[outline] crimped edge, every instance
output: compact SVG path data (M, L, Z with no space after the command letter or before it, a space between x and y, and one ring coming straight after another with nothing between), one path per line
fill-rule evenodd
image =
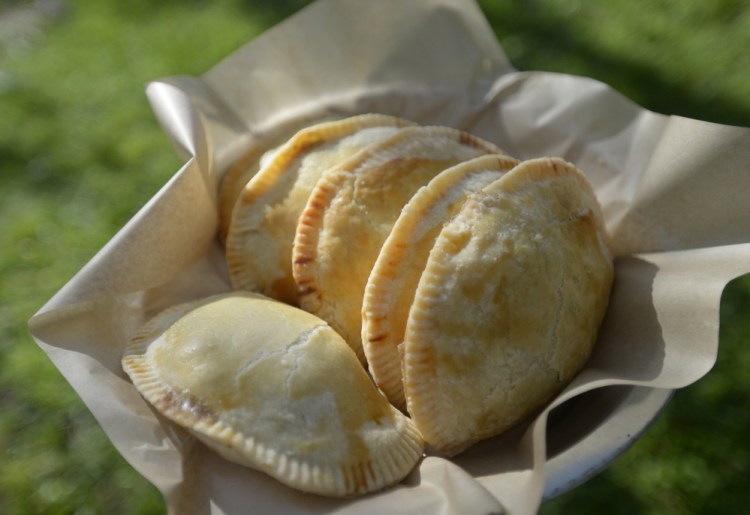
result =
M265 473L282 483L298 490L330 497L345 497L374 492L402 480L423 456L424 442L414 423L391 406L397 424L394 429L399 435L394 444L370 460L346 465L311 463L287 456L277 448L233 428L220 420L218 414L209 408L201 406L200 402L161 380L158 373L146 362L146 352L151 343L184 314L205 299L170 307L147 322L132 338L123 350L122 367L141 396L159 413L171 421L185 428L210 448L228 460Z
M253 242L252 233L258 229L251 214L276 201L276 188L281 178L291 170L291 166L298 158L319 145L354 134L360 130L380 126L405 127L414 124L407 120L388 115L378 114L362 114L339 120L324 122L302 129L292 136L278 151L271 161L251 178L239 194L234 203L225 243L226 259L231 282L234 289L253 291L259 289L253 268L248 265L247 256L253 256Z
M312 192L299 220L294 240L292 261L294 279L297 287L298 301L301 308L312 313L320 313L323 309L323 297L318 287L317 263L318 257L317 251L319 238L326 210L335 197L339 187L350 177L352 173L339 168L328 171L321 176Z
M415 136L451 139L463 145L481 150L489 154L505 154L502 150L493 144L464 131L445 126L414 126L403 128L392 136L379 143L368 147L338 166L328 170L321 176L311 194L299 220L294 240L292 262L293 276L297 286L299 306L329 322L334 329L339 330L336 323L336 313L325 299L320 287L320 278L318 273L319 259L317 249L326 211L335 199L341 186L348 180L358 173L361 168L372 159L376 159L378 155L411 139ZM366 361L362 346L350 343L364 365Z
M423 218L438 208L438 203L455 188L466 187L465 182L469 177L491 172L504 173L519 164L518 160L502 155L493 155L482 156L463 162L440 173L416 193L403 209L384 244L368 279L362 309L362 344L371 375L380 389L395 406L402 410L406 410L401 371L401 361L397 347L403 340L403 334L394 334L389 315L395 309L390 299L394 298L392 289L400 284L401 269L400 264L418 226ZM467 190L462 194L464 201L472 192ZM411 256L424 260L425 265L428 256ZM480 188L500 176L496 176L484 184L476 186ZM448 222L446 212L443 217Z
M423 441L413 422L398 412L405 424L393 428L399 434L393 445L384 449L371 460L344 465L308 462L288 456L272 445L265 444L219 421L212 423L200 424L188 429L211 449L226 459L263 472L288 486L301 491L329 497L348 497L375 492L398 482L408 475L423 455Z
M402 367L403 381L408 411L429 446L441 453L450 456L457 454L476 442L455 442L453 437L443 431L434 423L442 409L433 394L432 384L434 376L432 366L434 342L428 337L430 324L428 314L434 304L439 302L443 281L452 268L447 265L446 256L452 255L463 246L458 242L452 242L442 231L433 248L421 278L409 316L402 352ZM474 195L491 194L499 190L513 192L521 188L530 180L543 180L567 175L575 178L593 200L595 206L599 211L596 216L601 220L601 210L591 185L578 168L562 159L545 157L524 161L500 178L488 185ZM605 238L600 242L603 250L611 256Z
M225 171L220 182L218 193L219 236L222 243L226 241L230 226L233 208L242 191L248 182L260 169L261 160L266 153L278 149L295 134L304 127L336 120L330 117L324 116L319 118L299 120L279 130L257 136L254 140L236 160Z

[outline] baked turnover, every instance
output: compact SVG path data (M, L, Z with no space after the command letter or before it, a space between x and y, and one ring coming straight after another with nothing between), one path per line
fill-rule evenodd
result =
M418 286L407 323L403 349L403 381L408 410L429 447L443 454L453 455L480 440L499 434L518 422L550 400L572 379L588 358L607 307L613 275L613 261L608 248L601 211L590 185L579 170L562 160L545 158L525 161L477 193L470 196L457 215L444 226L433 247Z
M292 246L299 217L317 180L323 172L370 145L390 136L411 122L385 115L367 114L336 121L320 123L299 131L277 151L264 167L247 183L235 203L226 241L226 258L233 287L239 290L256 291L291 304L296 304L296 288L292 274Z
M614 269L600 208L589 182L574 165L553 157L520 162L504 155L498 147L463 131L446 127L422 126L391 116L371 114L316 124L249 153L230 170L222 185L220 207L228 270L235 291L180 305L155 316L127 345L121 363L135 386L160 415L185 428L225 458L264 472L292 488L327 496L350 496L376 491L402 480L418 463L425 447L450 457L479 441L500 434L546 404L567 385L589 357L608 304Z
M440 172L458 163L486 154L503 153L498 147L464 132L446 127L407 127L380 143L372 146L346 162L325 172L318 181L299 220L293 249L293 272L299 293L299 305L327 321L352 346L364 364L365 358L361 340L361 309L367 279L383 244L404 206L419 188L425 185Z
M456 214L470 194L479 190L517 165L518 161L506 156L490 155L476 158L459 164L440 173L412 197L403 209L381 249L367 281L362 308L362 342L370 372L377 385L395 406L406 410L401 371L401 361L397 347L403 342L406 323L418 283L433 245L444 223Z
M127 345L121 363L143 397L165 417L182 426L227 459L262 471L293 488L326 496L348 496L378 490L403 479L421 458L424 444L412 421L395 408L379 393L349 346L325 322L306 312L255 293L243 292L219 295L172 308L152 319Z

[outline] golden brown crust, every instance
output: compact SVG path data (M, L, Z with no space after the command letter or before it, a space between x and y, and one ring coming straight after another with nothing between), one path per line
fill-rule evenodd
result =
M218 197L219 235L221 241L225 242L228 234L233 210L236 202L247 183L260 169L275 151L295 134L305 126L313 125L313 121L301 120L290 128L282 129L271 134L265 134L257 136L252 143L236 161L232 163L224 173L219 186ZM329 120L319 120L314 123L322 123Z
M327 496L348 496L377 490L404 478L422 456L422 441L412 422L395 409L378 393L347 344L318 318L292 307L251 293L236 293L216 296L170 310L152 320L129 344L123 356L123 367L145 399L170 420L185 427L225 458L265 472L293 488Z
M247 184L236 201L226 242L227 263L233 287L239 290L257 291L291 304L296 304L296 292L291 267L291 248L298 219L315 183L323 171L367 146L384 138L411 122L385 115L367 114L315 125L297 132Z
M498 178L519 163L516 159L499 155L489 155L470 160L443 171L417 192L404 207L382 247L368 279L362 307L362 342L371 375L381 390L395 406L402 410L406 409L401 373L401 362L397 348L403 341L406 322L419 279L426 264L429 253L443 224L455 215L469 194L477 191Z
M573 166L561 160L546 158L526 161L467 200L459 214L444 227L433 248L419 284L406 329L403 362L404 385L409 413L431 447L452 456L475 442L503 432L552 398L582 367L590 353L607 306L613 273L612 256L607 248L602 215L594 194L584 176Z
M361 309L366 282L381 247L400 211L413 194L441 171L460 162L485 154L503 153L498 147L464 132L444 127L408 127L378 145L372 146L354 158L323 174L312 192L298 224L293 253L293 271L298 290L300 306L324 319L344 337L365 364L361 340Z

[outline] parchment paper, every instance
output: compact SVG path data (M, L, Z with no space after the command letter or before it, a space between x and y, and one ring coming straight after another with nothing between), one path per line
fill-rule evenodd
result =
M548 425L553 409L592 390L615 385L639 385L642 391L682 388L710 371L717 354L720 294L729 280L750 270L750 130L655 114L640 108L605 85L586 78L540 72L515 72L473 0L320 0L254 40L200 77L171 77L150 84L146 90L156 115L186 163L153 199L29 321L34 338L81 396L119 451L141 473L162 491L171 513L535 513L545 490L546 432L575 432L578 418L568 416ZM241 153L270 134L306 120L368 112L393 114L424 124L441 124L465 129L491 141L519 159L560 155L585 171L600 197L618 258L611 304L590 363L568 388L536 417L505 435L479 445L452 461L428 456L402 484L377 494L344 501L297 493L262 474L226 462L158 416L143 401L120 369L120 352L134 331L146 320L169 305L230 289L221 245L217 236L217 189L223 172ZM610 410L606 402L591 405L605 418L629 417L628 409Z

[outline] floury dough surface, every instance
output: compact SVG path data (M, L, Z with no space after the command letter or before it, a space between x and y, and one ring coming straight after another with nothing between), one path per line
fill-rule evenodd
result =
M375 389L353 353L340 336L319 319L296 308L253 294L231 294L207 299L169 312L153 320L125 352L124 367L145 397L165 415L187 429L228 459L266 472L292 487L325 495L350 495L379 489L406 476L421 455L421 440L410 421L394 408Z

